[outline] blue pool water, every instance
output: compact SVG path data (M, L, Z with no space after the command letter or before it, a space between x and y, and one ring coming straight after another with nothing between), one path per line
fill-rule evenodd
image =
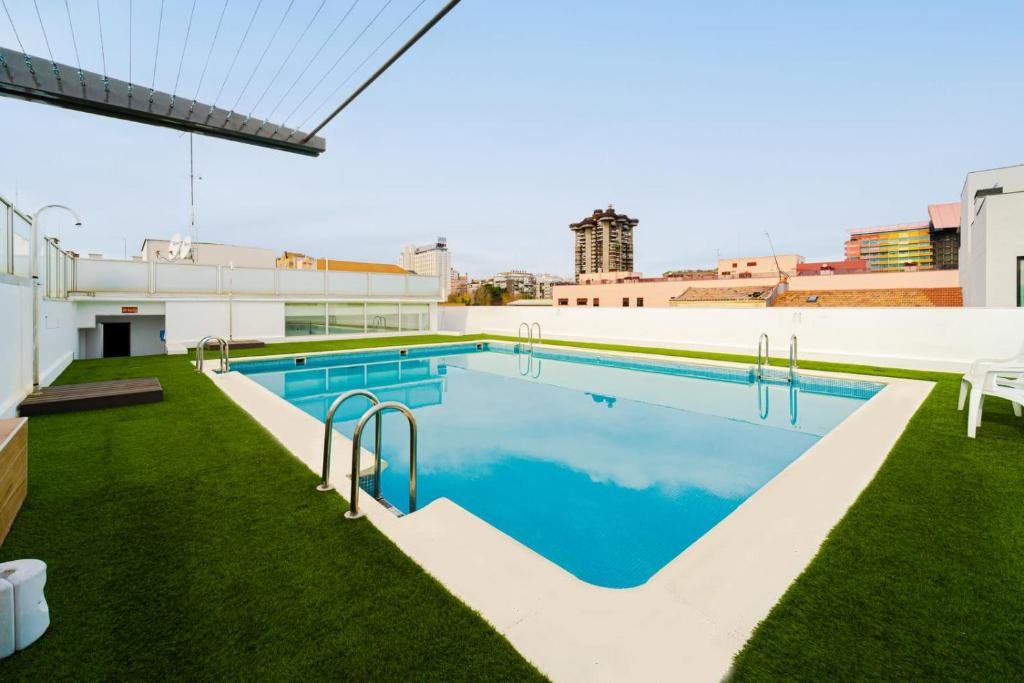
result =
M519 355L511 345L460 344L430 348L411 348L404 358L396 350L308 357L300 368L293 359L235 362L232 367L322 421L335 397L353 388L367 388L384 400L399 400L413 409L419 426L417 510L445 496L583 580L601 586L620 588L640 585L722 519L881 388L879 384L804 377L791 389L777 369L768 381L755 382L751 371L550 351ZM381 477L383 497L404 512L408 512L408 439L405 419L395 412L385 415L383 452L387 465ZM349 436L369 402L357 397L346 402L335 417L336 430ZM372 450L372 427L364 433L363 447ZM340 487L348 478L337 470L331 476Z

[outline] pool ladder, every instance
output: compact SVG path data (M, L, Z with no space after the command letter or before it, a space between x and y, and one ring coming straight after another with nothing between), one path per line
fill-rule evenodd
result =
M209 342L214 341L219 342L220 364L220 373L228 372L229 368L229 344L222 338L214 336L206 336L200 340L196 348L196 372L202 373L203 369L204 359L206 347Z
M758 343L756 377L759 381L764 378L764 367L769 364L769 338L767 333L762 333L759 338ZM790 338L789 351L788 376L787 380L790 384L794 384L797 379L798 361L798 342L797 337L794 333Z
M381 402L376 395L367 390L357 389L345 393L336 398L329 408L325 421L324 443L321 482L317 487L317 491L330 491L335 487L330 483L331 451L334 416L339 407L350 398L361 396L369 400L372 406L358 419L352 438L352 464L349 509L344 515L348 518L353 519L363 516L358 507L358 501L360 490L360 469L361 443L363 430L370 420L374 419L374 450L373 495L376 500L381 500L381 490L380 477L382 465L382 430L381 413L388 410L395 410L405 415L409 424L410 444L409 512L414 512L416 507L417 461L417 424L412 412L406 405L396 401Z
M523 333L523 328L526 328L527 333L526 338L529 352L532 354L534 349L534 329L536 329L536 343L542 343L541 327L538 322L529 323L525 322L521 322L517 332L517 343L518 347L522 348L524 338Z

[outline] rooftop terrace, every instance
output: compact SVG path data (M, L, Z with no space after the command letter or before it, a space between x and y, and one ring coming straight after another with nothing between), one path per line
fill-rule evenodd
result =
M317 478L180 356L77 361L59 378L60 383L157 375L167 391L164 403L31 420L30 496L0 554L0 558L44 556L52 567L47 591L54 617L52 628L38 643L3 663L5 679L165 678L170 670L190 679L346 677L431 680L540 679L543 675L520 657L500 635L394 547L369 521L342 523L343 499L311 492ZM958 375L805 362L805 368L924 379L937 384L878 473L736 659L732 680L827 680L839 677L972 680L1010 680L1024 668L1019 615L1024 605L1023 500L1012 493L1024 485L1024 461L1017 457L1024 428L1004 404L987 408L983 438L967 440L963 415L955 410ZM362 347L392 340L351 340L276 345L237 356ZM752 362L752 358L663 349L604 346L608 349ZM176 431L153 449L153 435L171 424L194 426ZM451 337L404 338L402 344L437 341Z

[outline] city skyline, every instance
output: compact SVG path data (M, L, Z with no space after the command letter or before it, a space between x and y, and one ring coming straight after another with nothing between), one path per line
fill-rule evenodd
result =
M1017 164L1024 122L1005 113L1022 109L1024 95L1014 32L1024 12L1016 3L987 3L998 22L974 22L978 9L943 2L920 7L745 6L741 11L653 2L643 8L566 3L544 9L545 23L535 23L540 4L462 5L415 48L416 59L401 62L328 129L328 152L317 161L196 136L199 239L316 253L344 259L391 262L396 247L447 234L460 272L495 273L514 265L536 272L571 273L572 239L565 224L609 203L640 220L634 269L648 274L714 263L716 251L739 256L769 252L763 231L770 230L778 252L800 252L812 261L839 259L847 229L921 219L920 206L957 199L966 171ZM0 168L0 192L28 210L55 200L72 205L84 216L83 231L62 230L68 247L116 255L128 244L185 231L188 221L188 138L177 133L3 98L0 113L16 135L5 141L4 156L20 161ZM612 25L630 48L603 55L589 49L590 39ZM168 18L165 51L174 56L184 29L180 7ZM985 106L935 106L935 92L962 92ZM93 43L81 40L83 67L94 67ZM71 62L63 35L54 38L57 60ZM158 80L174 77L174 59L161 60ZM0 22L0 45L15 45L9 26ZM30 51L42 51L30 25L24 38ZM62 8L42 7L59 27ZM948 48L965 39L976 47L970 52ZM773 34L759 30L771 13ZM12 4L17 19L33 16Z

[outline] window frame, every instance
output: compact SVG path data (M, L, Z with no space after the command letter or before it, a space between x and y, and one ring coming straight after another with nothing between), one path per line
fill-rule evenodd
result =
M1017 259L1017 308L1024 307L1024 256L1018 256Z

